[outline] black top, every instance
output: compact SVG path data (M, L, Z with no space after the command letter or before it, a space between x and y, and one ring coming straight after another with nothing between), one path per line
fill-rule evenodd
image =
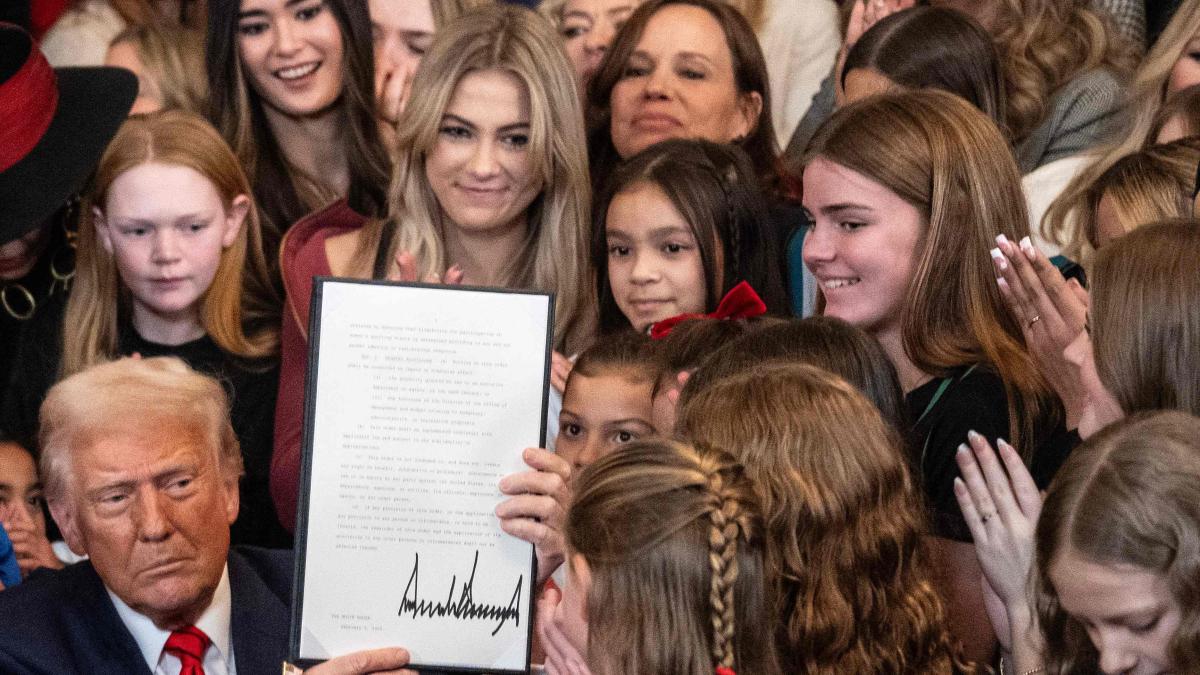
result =
M66 242L65 232L55 218L48 227L52 228L44 249L29 273L20 279L10 281L0 280L0 383L8 383L16 363L16 354L23 335L40 315L48 315L51 323L58 323L65 303L69 279L74 270L74 251Z
M963 542L973 541L953 491L953 480L960 475L955 458L959 445L967 442L967 432L973 430L985 436L994 446L998 437L1009 441L1009 419L1006 394L1002 379L986 366L956 368L948 378L936 378L912 391L905 398L909 418L913 423L906 436L914 467L919 467L918 476L931 517L932 532L937 536ZM1031 473L1039 488L1045 488L1071 451L1080 441L1076 433L1065 429L1062 424L1053 425L1047 420L1035 426L1039 429L1031 466ZM934 401L937 391L944 386L943 394Z
M178 346L161 345L143 339L127 322L119 335L118 350L121 355L139 354L144 357L167 356L179 357L195 370L214 377L223 384L231 404L231 423L240 443L245 472L240 484L240 508L238 517L231 529L232 543L278 548L292 547L292 537L279 523L268 489L273 437L274 413L278 383L278 363L255 364L227 355L207 336ZM61 320L52 324L50 315L30 321L30 329L20 345L17 359L20 366L9 382L0 409L0 426L36 451L37 414L48 390L56 382L61 358Z

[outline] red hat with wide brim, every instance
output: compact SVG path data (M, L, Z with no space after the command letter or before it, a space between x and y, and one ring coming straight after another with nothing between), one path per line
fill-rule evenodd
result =
M70 198L80 190L128 113L137 94L137 78L127 70L109 67L52 69L27 32L15 25L0 23L0 245L19 238L42 224Z

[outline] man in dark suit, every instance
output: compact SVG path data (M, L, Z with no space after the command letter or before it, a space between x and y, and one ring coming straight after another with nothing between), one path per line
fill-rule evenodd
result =
M122 360L97 366L63 380L51 390L42 409L41 466L49 506L72 550L91 559L60 571L38 572L18 587L0 593L0 674L278 675L287 649L292 562L290 553L249 548L229 550L229 527L238 513L238 480L242 471L240 451L228 419L228 404L221 385L172 358ZM327 662L308 671L312 675L340 675L394 670L407 664L407 653L399 649L359 653Z

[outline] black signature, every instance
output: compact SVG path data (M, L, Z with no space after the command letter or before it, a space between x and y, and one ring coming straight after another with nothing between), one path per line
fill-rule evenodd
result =
M457 601L453 600L458 576L452 576L445 603L434 603L420 598L418 591L419 554L414 553L414 565L403 595L398 616L410 613L414 619L420 617L442 617L449 616L459 620L489 619L498 621L491 635L495 635L510 618L520 625L520 599L524 576L518 576L515 588L509 604L504 607L497 605L477 605L473 600L473 586L479 555L476 550L469 579L462 587Z

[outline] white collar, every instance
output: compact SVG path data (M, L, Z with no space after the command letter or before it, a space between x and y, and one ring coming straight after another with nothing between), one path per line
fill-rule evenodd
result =
M229 662L231 658L231 613L232 603L227 564L209 605L194 624L210 638L223 661ZM120 618L135 640L151 673L157 672L158 664L170 632L157 627L151 619L133 610L114 593L105 587Z

